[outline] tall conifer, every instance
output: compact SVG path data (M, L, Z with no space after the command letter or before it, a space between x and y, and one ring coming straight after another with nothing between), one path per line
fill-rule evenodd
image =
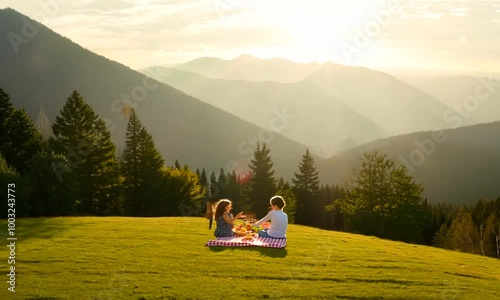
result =
M319 189L319 181L318 172L314 164L314 159L307 148L305 155L303 155L302 160L299 165L299 172L294 174L296 178L292 178L293 186L293 190L297 199L296 223L307 225L319 225L314 222L324 208L319 205L318 197Z
M246 190L246 198L245 200L251 210L252 209L255 213L257 218L263 217L268 213L270 204L269 203L269 199L276 194L277 188L277 183L274 177L274 172L272 159L270 155L270 150L265 143L263 145L257 144L257 148L254 152L254 156L249 166L251 171L252 176L247 185Z
M52 128L54 136L49 139L49 143L54 151L65 156L69 163L69 171L75 172L79 187L79 210L81 214L98 215L110 214L112 209L119 200L119 177L115 146L111 141L110 134L104 123L93 110L84 100L77 91L73 91L71 95L67 100L59 116L57 116Z

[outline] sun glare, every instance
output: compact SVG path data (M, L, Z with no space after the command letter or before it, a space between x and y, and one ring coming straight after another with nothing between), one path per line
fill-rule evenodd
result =
M366 23L367 15L365 11L351 5L344 5L336 3L328 3L322 7L311 10L302 10L298 9L292 13L283 14L278 20L278 26L282 28L290 37L290 42L289 49L287 54L295 60L303 62L323 62L327 61L342 62L340 47L340 43L348 43L352 41L352 37L356 26Z

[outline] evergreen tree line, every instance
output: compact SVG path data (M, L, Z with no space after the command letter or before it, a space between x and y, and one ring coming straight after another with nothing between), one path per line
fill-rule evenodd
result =
M222 169L218 178L213 172L210 181L206 181L209 187L209 196L216 200L218 196L222 195L234 201L236 210L251 210L261 217L268 212L267 199L276 194L282 195L288 203L284 209L292 223L333 230L338 230L376 236L388 239L435 246L472 253L499 257L500 245L499 237L500 227L500 200L492 201L480 200L470 208L454 206L450 204L430 205L426 199L422 199L423 186L415 182L405 166L397 164L385 155L375 152L365 154L359 169L355 171L354 177L344 186L320 186L317 171L312 157L308 150L303 156L291 184L280 178L276 184L270 151L265 144L258 145L250 165L250 180L245 183L233 174L225 174ZM238 191L236 197L227 193L225 188L230 186ZM225 180L231 184L221 184Z
M0 180L2 184L15 183L19 194L17 198L16 209L17 216L114 215L143 216L166 216L183 215L183 208L188 207L198 209L194 212L201 215L203 194L198 178L188 167L166 166L164 160L156 148L152 137L137 117L133 109L126 109L129 119L123 156L118 160L115 146L111 140L111 135L105 124L93 110L76 91L71 94L52 126L53 135L44 139L24 110L15 110L8 95L0 88Z
M221 168L217 175L213 170L208 177L205 169L192 172L187 165L181 166L178 160L169 168L156 148L152 136L141 123L133 109L123 109L129 118L123 155L118 159L106 125L76 91L71 94L52 126L53 135L45 140L24 110L14 108L8 95L0 88L0 183L5 184L15 182L19 193L16 208L18 216L113 215L144 216L202 216L208 203L225 198L232 200L234 211L254 212L259 219L269 211L269 199L275 195L282 195L287 203L285 210L291 223L376 236L389 239L430 245L472 253L500 257L500 199L493 201L481 200L471 207L455 207L449 204L431 205L421 197L423 186L415 182L406 169L378 152L366 153L352 179L343 186L321 185L312 155L306 150L290 183L281 178L276 179L269 147L257 144L247 174L230 173Z
M480 199L475 204L468 206L451 206L443 204L435 205L428 205L427 218L429 226L427 233L426 240L428 244L447 249L457 250L463 252L495 257L500 258L500 197L495 200L486 200ZM432 235L432 241L429 240Z

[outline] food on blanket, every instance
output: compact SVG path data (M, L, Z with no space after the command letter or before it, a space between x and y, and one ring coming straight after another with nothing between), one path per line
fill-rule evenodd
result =
M255 237L254 236L253 234L248 234L244 236L243 239L246 240L251 240Z
M242 236L246 235L247 232L244 230L236 230L233 232L237 235Z

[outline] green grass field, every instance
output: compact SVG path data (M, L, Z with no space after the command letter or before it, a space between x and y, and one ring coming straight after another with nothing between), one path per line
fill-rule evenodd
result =
M209 248L202 245L212 237L213 230L208 230L206 218L118 218L77 217L68 218L17 219L16 274L16 294L7 291L8 249L5 245L7 228L5 219L0 222L2 244L0 255L2 274L0 299L336 299L500 299L500 260L427 247L382 240L377 238L322 230L294 225L289 226L287 247L283 249L251 248Z

